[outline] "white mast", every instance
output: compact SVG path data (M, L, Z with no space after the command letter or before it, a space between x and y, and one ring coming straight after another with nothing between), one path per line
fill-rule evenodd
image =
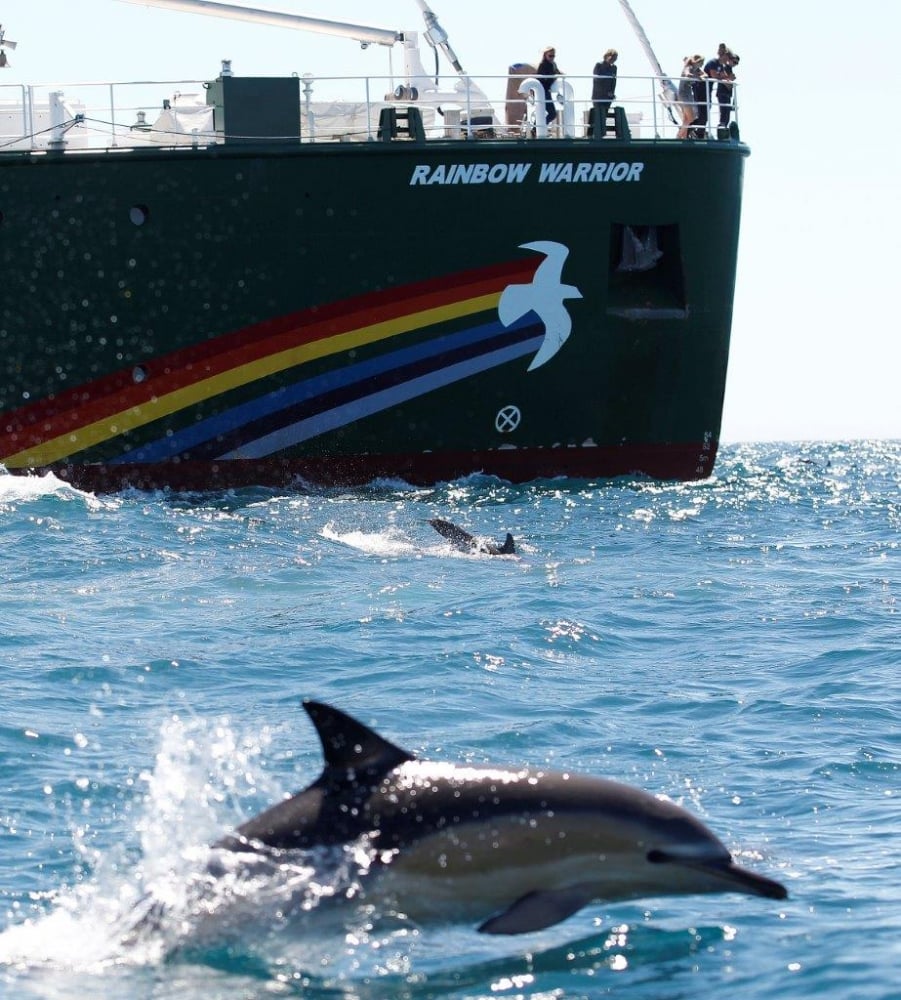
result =
M639 42L647 57L656 76L659 80L661 91L661 98L672 116L673 112L672 107L678 103L678 97L677 90L671 79L665 74L647 35L627 0L619 0L621 6L637 37Z

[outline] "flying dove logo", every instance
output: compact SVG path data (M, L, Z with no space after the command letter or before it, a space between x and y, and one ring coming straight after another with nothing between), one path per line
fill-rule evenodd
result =
M571 317L564 303L565 299L583 297L578 288L561 282L563 266L570 251L565 245L550 241L537 241L521 245L522 249L532 250L545 254L545 260L538 266L531 283L507 285L499 300L498 315L505 328L531 311L537 315L545 327L544 340L529 365L528 372L536 369L552 358L560 349L569 337L572 327Z

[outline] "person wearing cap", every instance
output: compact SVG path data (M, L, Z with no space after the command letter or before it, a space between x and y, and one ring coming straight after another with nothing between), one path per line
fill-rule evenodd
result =
M611 48L604 53L603 60L595 64L593 72L592 103L592 116L588 134L594 135L594 122L598 122L599 136L603 137L606 133L607 114L615 95L617 71L616 62L618 55L617 51Z
M556 55L555 46L547 46L543 51L537 70L537 77L544 87L546 98L546 121L549 126L557 117L557 110L551 95L551 88L561 74L554 59Z
M723 65L723 69L716 85L716 96L719 107L719 128L728 128L734 106L733 101L733 85L735 81L734 67L739 63L739 56L727 48L721 59Z
M695 127L698 123L699 112L698 104L703 102L706 108L706 85L702 67L704 60L702 55L697 54L685 57L677 93L680 108L682 115L682 125L677 134L678 138L692 138L696 137Z
M703 130L701 138L705 132L713 102L714 86L723 79L726 68L726 58L727 48L725 43L720 43L716 55L705 62L703 68L705 80L703 99L699 104L699 117L696 123Z

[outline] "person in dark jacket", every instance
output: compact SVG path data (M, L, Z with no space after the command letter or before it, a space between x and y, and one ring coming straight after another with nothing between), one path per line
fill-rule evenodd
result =
M598 122L599 136L603 137L606 132L607 114L615 95L617 71L616 62L619 53L614 49L608 49L604 54L602 61L595 64L593 72L592 103L592 117L588 135L594 135L594 123Z
M728 49L725 43L719 43L716 56L706 61L703 68L703 72L706 79L703 108L699 108L701 112L701 119L697 124L705 126L704 132L706 133L706 128L709 112L712 107L714 88L718 88L720 81L724 80L727 67L727 59Z
M561 74L555 60L555 46L547 46L542 54L542 58L537 69L537 77L544 87L546 98L546 121L549 126L557 118L557 110L551 95L551 88Z
M727 49L723 58L724 68L716 86L716 97L719 107L719 126L726 129L729 125L731 115L734 108L733 95L733 86L735 79L734 67L739 63L739 55Z

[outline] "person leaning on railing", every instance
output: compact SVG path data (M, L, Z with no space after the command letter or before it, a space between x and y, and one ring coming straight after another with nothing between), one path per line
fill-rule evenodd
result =
M723 70L716 86L716 96L719 107L719 128L728 128L731 115L734 109L733 94L733 87L735 80L734 68L740 61L738 55L727 48L723 60Z
M727 47L724 43L720 43L717 50L717 55L706 61L703 67L703 72L706 79L705 94L705 106L703 116L704 122L706 126L708 113L712 105L715 85L722 79L726 69L726 61Z
M717 50L717 55L704 64L703 71L706 78L706 102L702 115L703 120L695 124L706 126L708 109L712 108L714 92L719 106L719 127L724 128L728 127L732 109L732 84L735 79L733 67L738 61L737 55L731 51L725 43L720 43Z

